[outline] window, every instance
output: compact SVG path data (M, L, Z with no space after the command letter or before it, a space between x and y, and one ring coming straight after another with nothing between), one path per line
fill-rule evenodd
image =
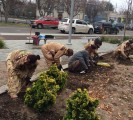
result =
M83 26L84 25L86 25L88 24L84 21L82 21Z
M72 20L72 23L74 23L74 20ZM69 22L70 24L70 19Z
M76 24L82 24L82 21L78 20L77 19Z
M69 20L67 19L62 19L61 22L67 22Z

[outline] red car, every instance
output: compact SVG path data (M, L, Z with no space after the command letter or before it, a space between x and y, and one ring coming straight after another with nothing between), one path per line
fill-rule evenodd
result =
M32 28L38 27L36 28L41 29L44 27L49 27L54 28L54 29L58 27L59 21L59 20L53 17L45 16L46 17L42 17L37 20L31 20L31 24Z
M126 30L133 30L133 24L129 24L126 26Z

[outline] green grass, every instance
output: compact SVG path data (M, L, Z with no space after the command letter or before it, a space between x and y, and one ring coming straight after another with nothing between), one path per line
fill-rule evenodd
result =
M0 49L3 48L7 47L6 46L4 41L0 39Z
M127 36L125 36L124 39L124 41L131 39L133 39L133 37Z
M106 42L114 44L120 44L121 42L122 41L117 38L106 37L102 36L101 39L103 42Z
M133 37L127 36L125 36L124 39L120 38L122 39L119 39L115 37L102 36L101 39L103 42L106 42L114 44L119 44L123 42L124 41L131 39L133 39Z
M14 26L25 27L29 27L29 24L19 23L11 23L7 22L9 23L1 22L0 21L0 26Z

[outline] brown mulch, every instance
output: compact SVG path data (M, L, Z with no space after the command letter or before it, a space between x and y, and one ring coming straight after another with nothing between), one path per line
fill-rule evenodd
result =
M46 111L43 113L38 113L33 110L32 109L25 106L23 102L23 95L20 95L18 99L17 100L13 100L9 97L7 93L4 94L0 96L0 120L61 120L63 117L65 113L66 109L66 101L74 90L78 89L76 88L88 89L89 93L90 96L94 98L99 100L100 103L97 109L97 113L100 114L102 120L132 120L133 118L133 65L132 61L127 60L122 62L113 60L110 53L109 55L104 55L102 60L101 61L107 62L112 66L110 67L102 67L98 66L93 68L91 71L86 74L82 74L70 73L68 71L69 77L67 83L66 89L63 90L57 97L56 103L51 109ZM42 61L38 68L38 71L42 69L41 65L42 66L43 62Z

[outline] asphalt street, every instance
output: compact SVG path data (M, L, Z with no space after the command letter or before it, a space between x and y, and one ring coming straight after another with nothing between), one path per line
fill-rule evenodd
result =
M26 40L30 35L34 35L36 31L37 32L41 32L39 33L47 35L51 34L49 35L53 35L57 38L55 39L68 39L69 34L66 34L62 33L57 29L48 28L46 29L47 28L41 29L33 29L32 27L32 29L29 27L21 27L5 26L0 26L0 37L4 38L6 40ZM90 37L105 36L122 36L124 35L124 31L120 31L118 35L112 34L90 34L92 35L88 34L74 34L72 35L72 39L80 39L84 37ZM133 32L133 31L126 31L126 36L132 36Z

